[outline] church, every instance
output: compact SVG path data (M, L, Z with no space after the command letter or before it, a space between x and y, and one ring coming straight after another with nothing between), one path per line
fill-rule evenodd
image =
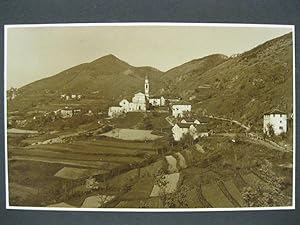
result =
M155 97L150 97L150 86L149 82L148 77L145 78L144 87L144 93L140 92L135 94L130 103L127 99L124 99L119 102L119 106L113 106L109 107L108 114L108 116L113 117L117 116L124 113L133 112L146 112L147 110L147 105L148 103L153 105L154 106L164 106L165 104L165 100L163 96Z

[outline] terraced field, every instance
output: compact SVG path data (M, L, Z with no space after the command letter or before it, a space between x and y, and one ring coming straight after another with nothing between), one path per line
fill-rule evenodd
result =
M216 183L211 183L213 184L203 185L202 188L202 192L205 199L209 202L212 207L217 208L223 208L228 207L230 208L235 206L232 203L226 196L218 186Z
M151 143L142 143L123 141L111 140L107 140L78 141L68 144L33 145L22 148L15 148L9 149L9 160L39 161L40 162L53 163L77 167L92 168L96 168L101 170L105 170L108 172L116 168L141 162L150 156L156 154L156 150Z
M91 176L95 176L101 180L105 180L115 176L120 176L125 172L135 167L138 163L143 163L156 154L158 149L150 142L137 142L118 140L104 138L100 140L94 140L76 141L69 144L64 143L36 145L32 145L24 147L14 147L8 149L8 158L10 162L9 173L9 179L12 184L10 186L10 201L15 205L34 205L41 206L42 199L49 203L53 200L61 201L69 198L63 186L73 190L75 187L84 185L87 178ZM22 187L34 188L35 186L39 187L39 192L35 193L30 196L24 195L26 197L19 199ZM117 179L117 186L120 186L120 179ZM147 171L141 170L141 175ZM23 171L31 171L26 173ZM44 188L46 183L47 188Z
M56 161L58 164L61 159L62 164L65 164L64 161L70 161L79 162L81 161L86 162L90 161L93 165L94 162L105 162L109 163L113 166L116 166L118 164L126 164L138 162L144 159L146 155L151 155L156 154L156 150L153 147L151 143L145 143L139 144L130 142L101 140L95 141L80 141L69 144L36 145L29 146L23 149L9 149L9 160L17 159L17 157L22 157L27 160L40 158L41 161L45 160L50 161Z

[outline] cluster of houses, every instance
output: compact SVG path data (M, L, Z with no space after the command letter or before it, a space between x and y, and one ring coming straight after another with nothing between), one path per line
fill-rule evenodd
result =
M200 137L206 137L210 135L213 131L208 128L207 123L208 121L203 118L201 120L197 119L193 119L183 119L179 122L174 125L172 129L173 137L175 141L180 141L184 136L188 134L194 138L192 139L196 139ZM293 120L293 113L289 118L288 114L282 111L276 109L269 112L266 112L263 117L263 132L269 136L271 136L271 128L274 135L277 136L288 132L289 120ZM175 117L176 117L176 114L171 114ZM191 111L188 107L187 110ZM179 116L183 116L180 113ZM171 111L174 112L174 110Z
M118 105L109 107L108 112L108 116L111 117L115 117L125 113L132 112L145 112L151 108L151 106L154 107L163 107L168 105L171 103L175 102L179 102L181 99L178 97L173 97L167 98L163 96L150 96L150 86L148 78L146 76L144 86L144 93L140 92L136 93L130 101L126 99L121 100ZM176 114L180 114L180 109L185 109L185 107L178 106L179 110L177 110Z
M65 94L63 94L59 97L63 100L67 100L65 101L72 100L80 100L82 97L82 95L78 94L69 94L71 95Z
M184 136L189 134L194 140L200 137L205 137L209 136L212 131L208 129L208 121L205 119L204 118L200 120L191 118L187 119L183 119L172 127L172 131L173 137L175 141L180 141Z
M201 137L208 136L211 132L208 128L208 121L204 118L200 119L193 118L190 116L192 113L192 107L190 103L184 101L179 97L155 96L150 96L150 86L148 78L146 76L144 84L144 93L139 92L134 95L130 102L126 99L121 100L118 105L109 107L108 112L108 117L115 117L128 112L146 112L150 111L154 108L159 109L167 108L167 111L171 111L173 119L174 117L172 131L173 137L175 141L180 141L184 136L189 134L195 139ZM289 116L284 112L276 109L264 114L263 119L263 132L270 136L271 134L271 128L274 135L279 135L288 132L288 127L289 119L293 120L293 115ZM44 115L45 116L52 116L56 118L59 117L64 119L73 117L82 113L80 108L69 107L65 107ZM8 124L23 124L25 120L19 116L10 115L8 119ZM77 94L66 95L68 94L62 94L60 99L67 100L80 100L83 95ZM7 100L13 100L17 95L18 89L12 88L7 91ZM90 109L85 115L93 115L93 113ZM34 115L33 120L37 119L38 117Z
M144 93L140 92L134 95L131 102L126 99L121 100L117 106L113 106L109 107L108 112L108 117L115 117L125 113L132 112L144 112L149 111L153 107L164 107L166 106L170 108L172 112L172 116L177 119L184 118L186 114L191 113L192 107L190 103L183 101L178 97L151 96L150 95L150 86L148 78L146 76L144 86ZM196 119L182 119L181 122L175 124L172 129L173 136L175 141L180 141L185 135L189 134L195 139L205 136L209 135L206 122L200 121Z
M179 98L170 98L163 96L150 96L149 94L150 86L148 78L146 76L144 86L144 93L140 92L134 95L131 102L126 99L121 100L117 106L113 106L109 107L108 114L109 117L115 117L125 113L132 112L145 112L151 109L149 106L160 107L168 107L171 111L173 116L177 122L173 125L172 130L173 137L175 141L180 141L185 135L189 134L195 139L200 137L209 136L212 131L209 131L207 121L193 118L184 119L187 114L191 114L192 110L192 107L190 103L183 101ZM263 127L263 132L270 136L270 131L271 126L275 135L279 135L287 132L288 122L288 118L287 114L279 110L274 110L264 114Z

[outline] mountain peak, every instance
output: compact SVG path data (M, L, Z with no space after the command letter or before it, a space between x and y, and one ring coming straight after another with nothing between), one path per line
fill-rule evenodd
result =
M118 62L126 63L114 55L113 54L109 54L104 56L103 56L93 61L92 62L92 63L105 62L111 63Z
M118 59L119 61L119 58L112 54L107 54L109 55L106 55L100 58L105 59Z

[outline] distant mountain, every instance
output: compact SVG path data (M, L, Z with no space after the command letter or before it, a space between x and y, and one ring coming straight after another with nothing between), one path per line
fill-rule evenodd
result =
M27 93L31 94L44 92L45 90L54 91L61 93L79 93L84 95L96 91L102 96L109 99L112 99L130 96L138 90L143 90L145 76L148 76L152 83L151 88L157 87L156 83L160 83L158 80L162 74L162 72L152 67L134 67L112 55L107 55L89 63L84 63L66 70L53 76L33 82L25 86L20 89L22 93Z
M291 114L293 106L293 59L292 34L290 33L283 36L271 40L237 56L227 58L221 55L214 55L210 56L184 64L169 71L162 76L168 80L169 90L174 90L177 94L181 94L184 99L192 101L194 110L199 111L197 112L236 118L244 122L252 122L256 124L262 123L262 117L263 113L272 109L277 108L285 111Z

